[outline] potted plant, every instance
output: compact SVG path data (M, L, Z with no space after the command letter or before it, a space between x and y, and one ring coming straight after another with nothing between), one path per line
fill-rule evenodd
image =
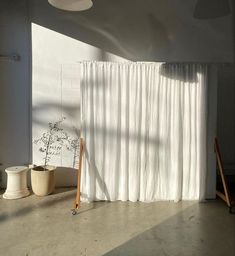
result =
M66 119L62 117L62 119L54 123L48 123L48 130L42 134L40 138L34 140L34 144L39 145L39 151L44 155L43 159L44 161L43 165L38 166L31 168L31 181L32 189L35 194L39 196L43 196L51 194L54 190L55 186L55 173L56 167L48 164L53 156L60 154L64 141L66 141L68 137L61 127L61 123Z

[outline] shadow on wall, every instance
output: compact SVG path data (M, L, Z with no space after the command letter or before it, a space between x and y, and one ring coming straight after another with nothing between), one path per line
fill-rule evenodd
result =
M64 167L60 166L56 168L55 177L55 181L56 187L67 187L76 186L77 184L77 169L68 167Z
M195 72L196 67L194 65L186 64L172 64L164 63L166 64L162 64L160 70L160 74L165 77L174 80L178 80L184 82L193 83L197 83L198 81L198 76L197 72Z
M153 60L156 55L156 48L161 47L167 54L168 36L164 23L156 18L158 13L151 12L158 8L153 8L155 0L149 0L148 5L144 4L141 0L119 1L102 0L94 1L94 7L84 12L70 12L59 10L49 5L46 0L34 0L30 2L31 18L31 22L38 24L83 42L90 44L103 50L128 59L133 61L138 60ZM177 24L177 15L170 11L172 20ZM165 10L167 10L167 5L160 2L157 4ZM141 20L141 24L136 24L137 20ZM52 19L47 17L54 17Z
M148 0L147 4L141 0L100 0L94 1L94 5L91 9L81 12L69 12L57 9L49 5L47 0L34 0L29 1L30 9L31 22L58 32L106 51L133 61L205 61L215 61L215 58L222 62L228 60L232 60L232 39L231 35L232 27L232 20L231 15L220 19L214 20L199 21L193 18L193 14L195 5L195 1L191 0L184 2L177 0L169 4L169 1L155 0ZM203 44L200 42L203 38Z
M40 126L46 129L46 127L49 125L48 124L47 120L39 117L43 117L45 114L46 113L50 112L53 113L60 113L59 110L61 110L61 106L59 103L47 102L41 103L43 104L33 106L33 119L32 121L34 125ZM69 118L75 122L75 119L78 124L79 127L80 125L80 120L77 120L77 116L80 115L80 106L78 105L69 105L63 104L62 109L63 114L64 116ZM72 125L71 126L67 124L68 125L63 124L63 128L68 132L70 133L74 131L74 129Z

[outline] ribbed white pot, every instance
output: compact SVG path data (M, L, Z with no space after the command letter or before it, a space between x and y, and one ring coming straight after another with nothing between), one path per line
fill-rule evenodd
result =
M50 194L54 191L55 185L55 172L56 168L57 167L48 165L49 166L45 166L45 170L40 170L44 168L41 166L33 167L35 168L31 169L31 181L32 189L35 195L40 196L45 196Z

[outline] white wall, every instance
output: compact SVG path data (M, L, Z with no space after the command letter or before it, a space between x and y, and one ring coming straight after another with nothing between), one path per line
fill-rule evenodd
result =
M30 55L31 50L30 41L30 29L28 16L27 1L25 0L13 0L9 1L1 0L0 5L0 54L7 54L16 53L20 55L21 59L17 62L11 61L0 61L0 163L4 164L0 167L3 181L2 182L4 186L6 183L6 175L3 170L8 166L25 164L30 162L31 155L30 150L31 146L30 104L31 106L31 94Z
M33 82L32 114L33 140L40 137L47 129L49 122L55 122L63 117L67 117L62 126L65 131L73 138L78 138L73 128L80 130L80 74L79 61L86 60L101 60L103 59L115 61L126 61L121 58L97 48L33 23L32 26L32 48L33 56L32 60ZM60 155L54 156L49 163L59 166L56 177L56 186L67 186L76 185L76 172L73 167L73 153L64 148ZM44 155L39 150L38 145L33 144L33 163L38 165L42 164Z

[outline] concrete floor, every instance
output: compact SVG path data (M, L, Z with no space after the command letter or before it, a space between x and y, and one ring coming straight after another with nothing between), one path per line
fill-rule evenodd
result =
M99 202L82 205L78 215L72 217L70 209L75 197L75 190L69 190L57 190L55 194L42 198L32 195L26 198L18 200L8 200L0 199L0 256L11 256L62 255L93 256L97 255L114 256L120 255L125 256L146 256L150 255L157 256L194 256L235 256L235 215L229 214L225 204L219 200L206 203L188 202L173 203L169 202L143 203L119 202L110 203L106 202Z

